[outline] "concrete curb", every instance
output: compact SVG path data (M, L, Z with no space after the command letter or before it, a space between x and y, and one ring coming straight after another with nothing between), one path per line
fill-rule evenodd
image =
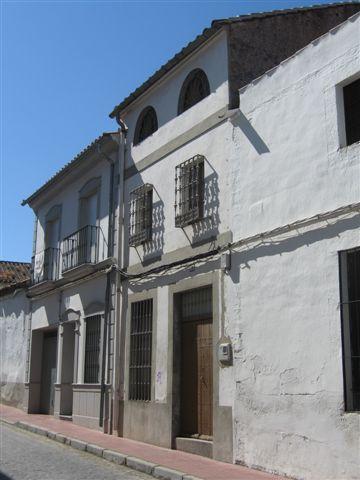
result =
M147 474L162 480L201 480L200 478L163 466L152 463L137 457L124 455L119 452L105 449L97 445L91 444L75 438L68 437L62 434L44 429L28 423L19 421L10 423L0 419L5 423L38 435L44 436L51 440L67 445L75 449L86 452L118 465L128 466L127 467Z

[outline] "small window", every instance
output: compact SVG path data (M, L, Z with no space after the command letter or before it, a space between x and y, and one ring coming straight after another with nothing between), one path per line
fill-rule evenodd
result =
M86 183L79 192L79 218L78 220L80 228L90 225L92 226L96 226L98 222L99 210L100 205L99 204L100 198L101 178L99 177L97 178L93 178Z
M140 114L136 125L133 144L136 145L140 143L155 132L158 128L158 124L157 117L156 113L153 107L147 106Z
M130 345L129 400L136 400L151 401L151 378L152 356L152 330L153 302L152 298L142 301L131 303L131 310Z
M181 228L185 226L196 222L203 218L204 190L204 157L201 155L197 155L177 166L175 174L175 226Z
M85 383L100 383L100 363L101 341L101 315L94 315L86 318L86 330L85 353L84 382Z
M344 99L345 122L346 134L347 145L350 145L356 142L360 141L360 79L359 79L344 87L343 91Z
M184 82L182 86L179 98L178 109L178 113L179 115L191 107L199 102L203 99L210 94L210 88L208 79L204 71L200 69L195 69L189 73Z
M345 386L345 406L347 411L360 411L360 248L356 248L358 249L342 252L340 254L341 303L342 323L343 353L344 380Z
M134 190L130 194L130 203L129 207L130 213L129 238L129 244L132 246L137 246L151 240L152 232L152 209L153 189L152 185L146 184Z

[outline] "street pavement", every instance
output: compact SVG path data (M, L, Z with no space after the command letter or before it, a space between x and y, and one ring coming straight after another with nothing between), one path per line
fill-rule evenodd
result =
M75 450L67 446L14 427L1 423L0 428L0 480L109 480L148 480L153 478L145 474L135 471L123 466L115 465L91 454Z

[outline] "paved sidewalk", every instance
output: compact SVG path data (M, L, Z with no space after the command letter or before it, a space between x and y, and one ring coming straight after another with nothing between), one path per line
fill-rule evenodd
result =
M132 440L104 434L93 430L75 425L70 422L59 420L51 416L36 414L27 414L21 410L8 406L0 405L0 420L13 424L22 423L24 428L30 425L40 428L37 433L41 433L55 439L55 433L59 434L57 440L64 438L64 442L76 447L106 458L104 451L111 451L119 454L118 459L124 456L124 462L129 466L135 468L143 463L145 467L148 461L148 472L159 478L169 478L188 480L194 477L205 480L280 480L284 478L279 476L269 474L244 467L220 462L188 453L159 447ZM170 469L175 471L173 476L161 476L161 472ZM120 461L112 460L118 463Z

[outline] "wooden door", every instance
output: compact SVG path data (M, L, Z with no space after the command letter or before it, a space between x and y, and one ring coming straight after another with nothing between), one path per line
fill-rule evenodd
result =
M40 408L41 413L52 414L54 413L54 400L55 394L56 372L57 337L56 331L48 334L44 334L43 344L42 365L41 387Z
M213 390L212 380L213 374L212 361L213 363L212 346L212 319L197 321L184 321L182 324L182 342L181 355L182 359L181 372L181 435L206 438L212 437L213 429L212 412Z

